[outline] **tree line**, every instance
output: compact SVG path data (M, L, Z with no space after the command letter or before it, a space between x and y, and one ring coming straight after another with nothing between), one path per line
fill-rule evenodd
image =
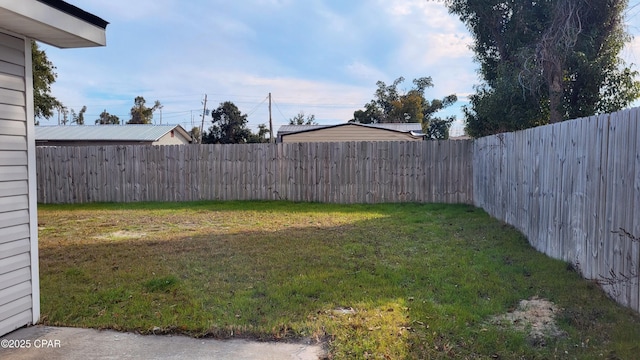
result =
M153 107L146 107L146 100L141 96L137 96L134 100L134 105L130 111L131 117L125 124L152 124L153 113L163 106L156 100ZM85 125L85 114L87 110L87 106L84 106L76 113L74 109L69 109L65 106L56 100L54 107L51 111L52 115L55 110L58 110L59 122L62 125L74 124L79 125ZM118 125L122 123L119 117L111 114L105 109L94 122L97 125ZM40 114L41 117L47 117L41 114Z
M365 105L363 110L354 111L354 117L350 121L364 124L387 123L417 123L421 124L422 129L428 139L448 139L451 125L455 120L455 116L450 116L443 118L434 116L437 112L454 104L457 100L457 96L452 94L440 99L427 100L425 96L426 89L434 86L433 82L431 77L422 77L413 80L413 87L407 91L403 91L397 87L405 81L404 77L399 77L390 86L380 80L376 84L378 88L374 94L374 99Z

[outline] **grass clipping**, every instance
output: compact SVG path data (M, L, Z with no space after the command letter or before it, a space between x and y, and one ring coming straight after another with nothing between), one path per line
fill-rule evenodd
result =
M566 335L564 331L560 330L556 324L555 318L560 310L555 304L545 299L534 297L528 300L521 300L516 310L503 315L497 316L492 319L492 323L502 326L505 326L520 331L528 331L528 339L532 345L540 347L546 346L546 339L553 337L562 337Z

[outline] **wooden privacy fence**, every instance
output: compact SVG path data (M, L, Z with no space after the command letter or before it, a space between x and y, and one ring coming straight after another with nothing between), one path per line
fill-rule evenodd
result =
M612 114L569 121L507 134L501 134L476 140L474 144L474 197L476 205L486 210L489 214L518 228L535 248L548 255L574 264L586 278L598 280L606 291L620 303L640 312L640 134L640 114L637 108Z
M37 147L38 202L45 203L128 202L145 201L239 200L284 200L341 203L420 202L473 203L471 141L426 141L422 142L355 142L223 145Z

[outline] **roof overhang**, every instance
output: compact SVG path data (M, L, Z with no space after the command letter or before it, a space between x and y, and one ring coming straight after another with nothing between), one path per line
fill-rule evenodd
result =
M98 17L60 0L0 0L0 28L22 35L59 48L70 48L106 46L106 27L108 23Z

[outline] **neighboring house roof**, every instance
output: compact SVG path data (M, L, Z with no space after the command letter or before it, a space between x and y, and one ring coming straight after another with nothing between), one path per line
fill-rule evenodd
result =
M422 125L419 123L381 123L379 124L358 124L361 125L365 125L365 126L381 128L391 130L403 132L411 132L418 133L422 134Z
M284 125L279 128L277 134L278 141L281 141L283 136L290 134L315 131L323 129L347 126L357 126L365 128L376 128L394 132L407 133L415 137L423 137L426 135L422 132L421 123L390 123L368 124L364 124L352 122L345 123L332 125Z
M106 29L108 22L68 3L60 0L0 0L0 24L3 29L32 38L45 43L61 48L71 48L101 46L106 45Z
M462 135L458 136L455 136L449 137L449 140L469 140L474 139L470 136L466 135Z
M418 132L422 132L421 123L387 123L371 124L349 123L342 123L344 124L324 125L285 125L281 126L278 130L278 134L282 134L287 133L296 132L319 129L329 127L353 124L370 127L381 128L386 129L406 132L411 131Z
M283 125L277 130L278 134L285 133L297 132L302 131L316 129L327 127L333 125Z
M134 142L152 142L157 141L172 130L176 130L191 142L191 135L179 125L79 125L73 126L35 126L36 141L42 142L45 141L111 141Z

